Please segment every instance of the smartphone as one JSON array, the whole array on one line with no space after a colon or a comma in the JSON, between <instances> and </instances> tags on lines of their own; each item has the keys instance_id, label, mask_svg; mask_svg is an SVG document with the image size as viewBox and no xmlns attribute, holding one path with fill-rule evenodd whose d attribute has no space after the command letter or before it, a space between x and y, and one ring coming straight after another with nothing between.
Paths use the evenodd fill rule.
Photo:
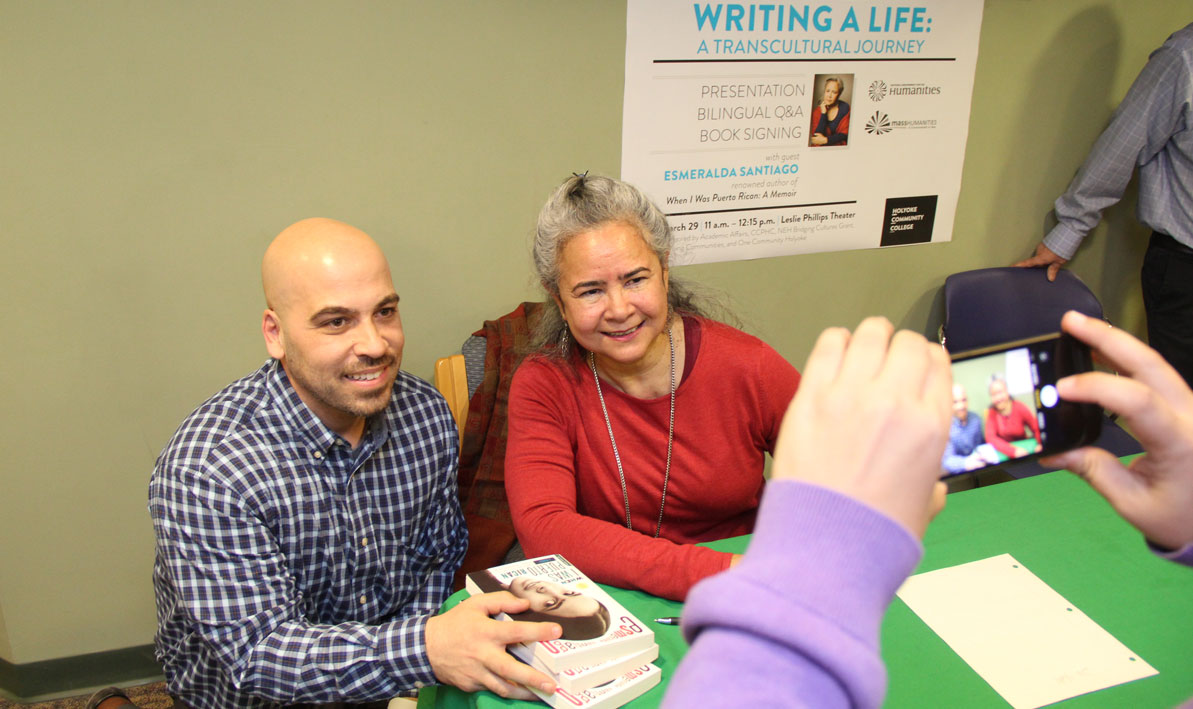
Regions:
<instances>
[{"instance_id":1,"label":"smartphone","mask_svg":"<svg viewBox=\"0 0 1193 709\"><path fill-rule=\"evenodd\" d=\"M1060 400L1055 384L1059 378L1093 369L1089 347L1064 333L1053 333L952 355L953 391L953 417L950 429L950 438L942 463L943 478L1013 461L1019 461L1060 452L1092 443L1100 435L1102 411L1097 405Z\"/></svg>"}]
</instances>

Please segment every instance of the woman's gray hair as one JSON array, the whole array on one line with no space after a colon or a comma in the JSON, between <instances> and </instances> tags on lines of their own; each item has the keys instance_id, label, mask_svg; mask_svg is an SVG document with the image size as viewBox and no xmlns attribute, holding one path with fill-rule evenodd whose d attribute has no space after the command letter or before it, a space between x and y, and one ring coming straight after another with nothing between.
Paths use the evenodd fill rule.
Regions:
<instances>
[{"instance_id":1,"label":"woman's gray hair","mask_svg":"<svg viewBox=\"0 0 1193 709\"><path fill-rule=\"evenodd\" d=\"M637 187L617 179L601 176L590 176L586 173L570 177L554 191L539 213L533 247L533 258L536 275L551 301L559 294L559 256L562 249L572 238L610 223L625 223L636 229L658 258L661 265L666 269L672 244L671 229L662 211ZM570 348L567 324L553 302L549 302L533 332L529 347L530 351L566 357ZM705 315L691 290L670 275L667 300L671 311L683 314Z\"/></svg>"},{"instance_id":2,"label":"woman's gray hair","mask_svg":"<svg viewBox=\"0 0 1193 709\"><path fill-rule=\"evenodd\" d=\"M559 293L559 252L571 238L610 223L624 223L636 228L665 268L672 243L671 231L664 214L636 187L616 179L600 176L589 177L585 174L572 176L556 189L538 215L533 251L535 273L550 295Z\"/></svg>"}]
</instances>

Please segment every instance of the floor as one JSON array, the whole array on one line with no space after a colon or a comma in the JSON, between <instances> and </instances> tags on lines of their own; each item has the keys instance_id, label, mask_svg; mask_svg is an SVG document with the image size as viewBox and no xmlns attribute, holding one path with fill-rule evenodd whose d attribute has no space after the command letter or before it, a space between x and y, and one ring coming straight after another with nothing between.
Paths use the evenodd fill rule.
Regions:
<instances>
[{"instance_id":1,"label":"floor","mask_svg":"<svg viewBox=\"0 0 1193 709\"><path fill-rule=\"evenodd\" d=\"M122 688L136 705L142 709L169 709L173 706L173 702L165 690L164 681L151 683ZM17 703L0 699L0 709L83 709L91 693L49 701L30 703Z\"/></svg>"}]
</instances>

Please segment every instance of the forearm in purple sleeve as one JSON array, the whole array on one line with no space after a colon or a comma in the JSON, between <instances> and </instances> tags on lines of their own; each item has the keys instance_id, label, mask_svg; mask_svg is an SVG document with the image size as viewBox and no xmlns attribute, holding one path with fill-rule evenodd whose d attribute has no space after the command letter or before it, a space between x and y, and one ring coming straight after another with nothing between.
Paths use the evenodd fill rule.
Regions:
<instances>
[{"instance_id":1,"label":"forearm in purple sleeve","mask_svg":"<svg viewBox=\"0 0 1193 709\"><path fill-rule=\"evenodd\" d=\"M693 646L671 680L664 706L740 706L879 707L885 694L886 676L879 649L878 633L882 618L894 594L922 556L922 546L906 529L873 509L833 491L797 481L775 481L768 485L750 547L739 566L699 583L690 593L683 615L684 633Z\"/></svg>"}]
</instances>

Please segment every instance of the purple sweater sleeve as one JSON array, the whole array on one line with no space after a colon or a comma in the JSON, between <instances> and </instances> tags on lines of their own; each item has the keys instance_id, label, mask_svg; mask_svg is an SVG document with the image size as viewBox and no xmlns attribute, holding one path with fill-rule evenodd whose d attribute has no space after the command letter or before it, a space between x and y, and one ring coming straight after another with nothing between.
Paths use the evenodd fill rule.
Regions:
<instances>
[{"instance_id":1,"label":"purple sweater sleeve","mask_svg":"<svg viewBox=\"0 0 1193 709\"><path fill-rule=\"evenodd\" d=\"M1175 550L1164 550L1149 543L1149 548L1160 557L1174 562L1180 564L1193 567L1193 543L1187 544L1183 548Z\"/></svg>"},{"instance_id":2,"label":"purple sweater sleeve","mask_svg":"<svg viewBox=\"0 0 1193 709\"><path fill-rule=\"evenodd\" d=\"M826 488L795 481L771 481L761 504L752 542L743 561L733 569L699 582L689 594L684 610L683 630L692 647L670 682L663 706L675 708L697 706L880 707L886 691L886 672L880 656L878 633L882 618L896 590L915 567L923 553L920 543L903 527L873 509Z\"/></svg>"}]
</instances>

